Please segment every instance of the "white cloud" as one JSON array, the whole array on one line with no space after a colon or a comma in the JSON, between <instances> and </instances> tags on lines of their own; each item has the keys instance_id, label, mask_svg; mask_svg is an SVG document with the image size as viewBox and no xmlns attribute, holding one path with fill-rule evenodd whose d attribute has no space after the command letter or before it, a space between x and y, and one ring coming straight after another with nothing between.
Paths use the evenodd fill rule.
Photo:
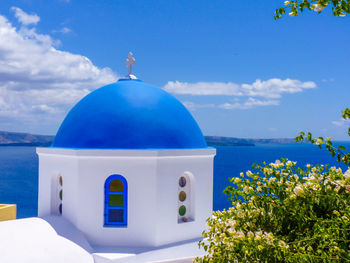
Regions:
<instances>
[{"instance_id":1,"label":"white cloud","mask_svg":"<svg viewBox=\"0 0 350 263\"><path fill-rule=\"evenodd\" d=\"M62 117L68 108L92 90L109 83L116 82L117 76L108 68L99 68L92 63L87 57L60 50L56 48L58 42L54 40L48 35L37 33L35 27L28 28L26 25L38 23L40 17L34 19L34 16L28 15L18 8L12 8L16 11L16 16L24 25L19 29L15 28L5 17L0 15L0 117L15 117L17 121L28 121L36 118L37 114L45 114L51 118L53 123L59 122Z\"/></svg>"},{"instance_id":2,"label":"white cloud","mask_svg":"<svg viewBox=\"0 0 350 263\"><path fill-rule=\"evenodd\" d=\"M185 107L190 110L195 110L201 108L214 108L216 107L215 104L200 104L189 101L184 101L186 102L182 102Z\"/></svg>"},{"instance_id":3,"label":"white cloud","mask_svg":"<svg viewBox=\"0 0 350 263\"><path fill-rule=\"evenodd\" d=\"M225 83L223 82L203 82L191 83L175 81L169 81L164 87L165 90L171 93L176 94L189 95L206 96L210 95L241 96L272 98L281 98L282 94L287 93L291 94L301 92L306 89L311 89L317 87L315 83L310 81L308 82L302 82L298 80L273 78L265 81L262 81L258 79L252 84L238 84L230 82Z\"/></svg>"},{"instance_id":4,"label":"white cloud","mask_svg":"<svg viewBox=\"0 0 350 263\"><path fill-rule=\"evenodd\" d=\"M248 98L245 102L241 102L235 98L233 103L226 103L220 104L218 105L213 103L209 104L204 104L196 103L189 101L187 101L183 102L184 106L188 109L193 111L194 110L205 108L218 108L227 110L238 109L250 109L255 107L266 106L275 106L280 104L281 103L277 100L258 100L254 98Z\"/></svg>"},{"instance_id":5,"label":"white cloud","mask_svg":"<svg viewBox=\"0 0 350 263\"><path fill-rule=\"evenodd\" d=\"M350 125L350 119L341 119L337 121L332 121L332 124L340 127L348 125Z\"/></svg>"},{"instance_id":6,"label":"white cloud","mask_svg":"<svg viewBox=\"0 0 350 263\"><path fill-rule=\"evenodd\" d=\"M336 80L333 78L327 78L329 79L326 78L321 80L323 82L333 82Z\"/></svg>"},{"instance_id":7,"label":"white cloud","mask_svg":"<svg viewBox=\"0 0 350 263\"><path fill-rule=\"evenodd\" d=\"M24 25L36 24L40 21L40 17L38 15L34 14L31 15L25 12L21 9L17 7L11 7L11 10L15 12L15 16L18 20L20 22Z\"/></svg>"},{"instance_id":8,"label":"white cloud","mask_svg":"<svg viewBox=\"0 0 350 263\"><path fill-rule=\"evenodd\" d=\"M220 108L229 110L232 109L250 109L255 107L264 106L275 106L280 104L281 103L277 100L258 100L254 98L247 98L249 99L242 103L241 102L229 103L225 103L218 106Z\"/></svg>"},{"instance_id":9,"label":"white cloud","mask_svg":"<svg viewBox=\"0 0 350 263\"><path fill-rule=\"evenodd\" d=\"M67 27L64 27L58 30L54 30L51 32L56 33L68 34L72 32L72 30L71 29Z\"/></svg>"},{"instance_id":10,"label":"white cloud","mask_svg":"<svg viewBox=\"0 0 350 263\"><path fill-rule=\"evenodd\" d=\"M215 107L228 110L235 109L250 109L256 107L281 105L279 100L283 94L289 94L302 92L306 89L312 89L317 87L315 83L310 81L304 82L298 80L288 79L283 80L275 78L264 81L257 79L253 84L238 84L231 82L223 83L225 82L203 82L191 83L175 81L170 81L162 88L171 93L181 95L204 96L230 96L231 102L221 104L217 105L213 104L195 104L188 101L184 103L186 107L192 110L195 109L202 108ZM239 98L246 98L246 101L242 102Z\"/></svg>"},{"instance_id":11,"label":"white cloud","mask_svg":"<svg viewBox=\"0 0 350 263\"><path fill-rule=\"evenodd\" d=\"M192 95L196 95L200 96L205 95L229 95L242 96L244 95L240 89L240 86L234 83L228 82L229 83L215 82L203 82L191 83L175 81L176 82L170 81L164 86L164 90L174 94Z\"/></svg>"}]
</instances>

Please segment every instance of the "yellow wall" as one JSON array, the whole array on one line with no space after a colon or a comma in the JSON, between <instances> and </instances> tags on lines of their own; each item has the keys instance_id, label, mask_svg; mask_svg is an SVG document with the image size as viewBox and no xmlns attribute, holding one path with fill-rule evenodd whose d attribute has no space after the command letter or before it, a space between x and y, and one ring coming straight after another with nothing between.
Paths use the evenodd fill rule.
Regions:
<instances>
[{"instance_id":1,"label":"yellow wall","mask_svg":"<svg viewBox=\"0 0 350 263\"><path fill-rule=\"evenodd\" d=\"M16 204L0 204L0 221L3 221L16 219Z\"/></svg>"}]
</instances>

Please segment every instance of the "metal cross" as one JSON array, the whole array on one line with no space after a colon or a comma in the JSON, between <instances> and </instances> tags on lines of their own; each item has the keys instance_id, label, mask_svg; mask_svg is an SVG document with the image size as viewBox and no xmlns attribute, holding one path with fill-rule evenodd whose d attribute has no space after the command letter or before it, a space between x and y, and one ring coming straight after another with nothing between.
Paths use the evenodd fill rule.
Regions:
<instances>
[{"instance_id":1,"label":"metal cross","mask_svg":"<svg viewBox=\"0 0 350 263\"><path fill-rule=\"evenodd\" d=\"M128 75L131 76L132 71L132 67L135 63L135 58L133 56L132 52L129 52L128 57L126 60L126 66L129 67L129 71Z\"/></svg>"}]
</instances>

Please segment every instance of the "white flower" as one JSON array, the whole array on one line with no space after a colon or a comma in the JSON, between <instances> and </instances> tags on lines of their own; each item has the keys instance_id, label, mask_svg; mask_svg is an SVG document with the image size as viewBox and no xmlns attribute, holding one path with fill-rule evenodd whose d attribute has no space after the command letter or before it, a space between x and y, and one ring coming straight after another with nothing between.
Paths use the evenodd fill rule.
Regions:
<instances>
[{"instance_id":1,"label":"white flower","mask_svg":"<svg viewBox=\"0 0 350 263\"><path fill-rule=\"evenodd\" d=\"M241 238L245 238L245 236L243 232L242 231L238 231L240 232L237 232L237 237L243 239Z\"/></svg>"},{"instance_id":2,"label":"white flower","mask_svg":"<svg viewBox=\"0 0 350 263\"><path fill-rule=\"evenodd\" d=\"M299 186L295 187L293 191L297 196L301 196L304 192L303 188Z\"/></svg>"},{"instance_id":3,"label":"white flower","mask_svg":"<svg viewBox=\"0 0 350 263\"><path fill-rule=\"evenodd\" d=\"M300 179L298 175L296 174L293 175L293 176L296 181L298 181Z\"/></svg>"},{"instance_id":4,"label":"white flower","mask_svg":"<svg viewBox=\"0 0 350 263\"><path fill-rule=\"evenodd\" d=\"M270 168L264 168L263 171L263 173L269 175L273 173L273 170Z\"/></svg>"},{"instance_id":5,"label":"white flower","mask_svg":"<svg viewBox=\"0 0 350 263\"><path fill-rule=\"evenodd\" d=\"M274 177L270 177L272 178L269 178L268 182L271 183L276 181L276 178Z\"/></svg>"},{"instance_id":6,"label":"white flower","mask_svg":"<svg viewBox=\"0 0 350 263\"><path fill-rule=\"evenodd\" d=\"M251 176L252 174L252 173L249 169L246 173L247 176Z\"/></svg>"},{"instance_id":7,"label":"white flower","mask_svg":"<svg viewBox=\"0 0 350 263\"><path fill-rule=\"evenodd\" d=\"M278 245L282 248L286 248L287 246L285 242L281 240L278 242Z\"/></svg>"},{"instance_id":8,"label":"white flower","mask_svg":"<svg viewBox=\"0 0 350 263\"><path fill-rule=\"evenodd\" d=\"M254 237L254 233L250 231L247 233L248 238L253 238Z\"/></svg>"},{"instance_id":9,"label":"white flower","mask_svg":"<svg viewBox=\"0 0 350 263\"><path fill-rule=\"evenodd\" d=\"M343 174L345 178L349 179L350 177L350 166L347 171Z\"/></svg>"},{"instance_id":10,"label":"white flower","mask_svg":"<svg viewBox=\"0 0 350 263\"><path fill-rule=\"evenodd\" d=\"M318 184L315 185L311 188L315 191L318 191L320 189L320 185Z\"/></svg>"},{"instance_id":11,"label":"white flower","mask_svg":"<svg viewBox=\"0 0 350 263\"><path fill-rule=\"evenodd\" d=\"M315 144L318 145L320 145L324 142L320 139L317 139L317 140Z\"/></svg>"},{"instance_id":12,"label":"white flower","mask_svg":"<svg viewBox=\"0 0 350 263\"><path fill-rule=\"evenodd\" d=\"M327 6L325 6L318 4L313 4L315 5L311 5L311 8L316 12L322 12L325 8Z\"/></svg>"},{"instance_id":13,"label":"white flower","mask_svg":"<svg viewBox=\"0 0 350 263\"><path fill-rule=\"evenodd\" d=\"M268 244L272 244L272 243L274 239L273 234L271 233L269 233L265 235L265 238Z\"/></svg>"}]
</instances>

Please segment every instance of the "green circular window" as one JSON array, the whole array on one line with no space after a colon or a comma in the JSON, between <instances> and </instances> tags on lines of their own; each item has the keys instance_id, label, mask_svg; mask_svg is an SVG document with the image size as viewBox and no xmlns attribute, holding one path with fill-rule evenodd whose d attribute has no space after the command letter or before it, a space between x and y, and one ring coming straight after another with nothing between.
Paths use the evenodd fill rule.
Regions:
<instances>
[{"instance_id":1,"label":"green circular window","mask_svg":"<svg viewBox=\"0 0 350 263\"><path fill-rule=\"evenodd\" d=\"M186 178L183 176L181 176L179 180L179 185L180 187L184 187L186 184Z\"/></svg>"},{"instance_id":2,"label":"green circular window","mask_svg":"<svg viewBox=\"0 0 350 263\"><path fill-rule=\"evenodd\" d=\"M62 194L63 196L62 191L63 190L60 190L59 195L60 200L62 200L62 196L63 198Z\"/></svg>"},{"instance_id":3,"label":"green circular window","mask_svg":"<svg viewBox=\"0 0 350 263\"><path fill-rule=\"evenodd\" d=\"M186 200L186 193L183 191L182 190L179 194L179 200L182 202Z\"/></svg>"},{"instance_id":4,"label":"green circular window","mask_svg":"<svg viewBox=\"0 0 350 263\"><path fill-rule=\"evenodd\" d=\"M184 216L186 213L186 207L183 205L179 207L179 214L180 216Z\"/></svg>"}]
</instances>

